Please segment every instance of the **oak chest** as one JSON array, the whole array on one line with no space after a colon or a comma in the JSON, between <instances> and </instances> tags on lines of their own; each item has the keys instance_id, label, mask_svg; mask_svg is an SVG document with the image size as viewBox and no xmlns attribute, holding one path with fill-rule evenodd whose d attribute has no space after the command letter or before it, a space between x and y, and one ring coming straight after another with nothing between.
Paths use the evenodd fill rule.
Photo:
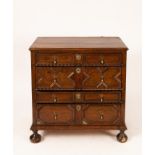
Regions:
<instances>
[{"instance_id":1,"label":"oak chest","mask_svg":"<svg viewBox=\"0 0 155 155\"><path fill-rule=\"evenodd\" d=\"M128 50L126 46L119 37L38 37L34 42L30 48L31 54L32 84L32 97L33 121L31 129L34 133L30 136L30 140L35 143L40 141L41 137L37 130L107 130L111 129L116 130L120 130L120 132L117 136L118 141L123 142L127 142L127 137L124 131L126 130L125 119L125 100L126 66L126 51Z\"/></svg>"}]
</instances>

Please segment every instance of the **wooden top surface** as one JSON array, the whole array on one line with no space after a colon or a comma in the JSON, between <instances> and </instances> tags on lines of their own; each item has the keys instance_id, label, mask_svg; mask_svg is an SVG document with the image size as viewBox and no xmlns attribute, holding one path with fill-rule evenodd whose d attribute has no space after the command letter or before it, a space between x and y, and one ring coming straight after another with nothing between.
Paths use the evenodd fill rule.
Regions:
<instances>
[{"instance_id":1,"label":"wooden top surface","mask_svg":"<svg viewBox=\"0 0 155 155\"><path fill-rule=\"evenodd\" d=\"M112 49L128 49L127 47L119 37L38 37L33 43L30 48L30 50L43 50L64 48L95 48Z\"/></svg>"}]
</instances>

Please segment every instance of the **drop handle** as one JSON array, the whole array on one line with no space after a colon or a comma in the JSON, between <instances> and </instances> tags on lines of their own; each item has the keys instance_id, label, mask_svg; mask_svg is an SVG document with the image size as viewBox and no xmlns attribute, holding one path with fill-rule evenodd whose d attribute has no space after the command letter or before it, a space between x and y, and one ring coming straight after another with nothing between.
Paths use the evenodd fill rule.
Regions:
<instances>
[{"instance_id":1,"label":"drop handle","mask_svg":"<svg viewBox=\"0 0 155 155\"><path fill-rule=\"evenodd\" d=\"M54 98L53 101L55 104L57 102L57 98Z\"/></svg>"},{"instance_id":2,"label":"drop handle","mask_svg":"<svg viewBox=\"0 0 155 155\"><path fill-rule=\"evenodd\" d=\"M53 63L56 64L57 64L57 60L54 60Z\"/></svg>"},{"instance_id":3,"label":"drop handle","mask_svg":"<svg viewBox=\"0 0 155 155\"><path fill-rule=\"evenodd\" d=\"M57 120L57 116L58 116L56 112L53 112L54 121L55 120Z\"/></svg>"},{"instance_id":4,"label":"drop handle","mask_svg":"<svg viewBox=\"0 0 155 155\"><path fill-rule=\"evenodd\" d=\"M100 119L103 120L104 118L104 116L102 115L100 115Z\"/></svg>"},{"instance_id":5,"label":"drop handle","mask_svg":"<svg viewBox=\"0 0 155 155\"><path fill-rule=\"evenodd\" d=\"M104 99L101 97L100 101L103 102Z\"/></svg>"},{"instance_id":6,"label":"drop handle","mask_svg":"<svg viewBox=\"0 0 155 155\"><path fill-rule=\"evenodd\" d=\"M104 120L104 115L102 111L100 114L100 119L103 120Z\"/></svg>"},{"instance_id":7,"label":"drop handle","mask_svg":"<svg viewBox=\"0 0 155 155\"><path fill-rule=\"evenodd\" d=\"M104 60L103 59L99 62L102 64L104 64Z\"/></svg>"}]
</instances>

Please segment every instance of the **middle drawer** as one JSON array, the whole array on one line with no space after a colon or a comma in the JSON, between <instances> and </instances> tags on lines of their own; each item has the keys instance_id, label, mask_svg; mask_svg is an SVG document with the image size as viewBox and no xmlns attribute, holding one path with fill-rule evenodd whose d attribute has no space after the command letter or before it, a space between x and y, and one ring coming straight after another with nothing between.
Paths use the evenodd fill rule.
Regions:
<instances>
[{"instance_id":1,"label":"middle drawer","mask_svg":"<svg viewBox=\"0 0 155 155\"><path fill-rule=\"evenodd\" d=\"M122 68L120 67L36 67L36 71L35 76L36 82L35 86L37 90L43 90L41 89L52 90L70 90L77 89L90 90L94 89L101 90L112 90L110 89L120 90L122 87Z\"/></svg>"},{"instance_id":2,"label":"middle drawer","mask_svg":"<svg viewBox=\"0 0 155 155\"><path fill-rule=\"evenodd\" d=\"M120 102L121 100L121 92L37 92L36 95L36 102L39 103L78 103L107 103Z\"/></svg>"}]
</instances>

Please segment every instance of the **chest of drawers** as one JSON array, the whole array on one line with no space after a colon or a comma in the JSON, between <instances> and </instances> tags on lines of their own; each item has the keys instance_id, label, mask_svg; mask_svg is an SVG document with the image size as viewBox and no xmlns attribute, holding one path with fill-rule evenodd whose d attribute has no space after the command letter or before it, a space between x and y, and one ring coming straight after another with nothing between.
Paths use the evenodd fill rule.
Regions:
<instances>
[{"instance_id":1,"label":"chest of drawers","mask_svg":"<svg viewBox=\"0 0 155 155\"><path fill-rule=\"evenodd\" d=\"M33 120L31 128L33 133L30 137L31 142L37 143L41 140L41 136L38 132L38 130L112 130L120 130L120 132L117 136L117 140L121 142L127 142L127 137L124 131L126 130L125 119L125 98L126 64L126 53L128 49L119 37L38 37L30 47L31 55L32 83L32 112Z\"/></svg>"}]
</instances>

